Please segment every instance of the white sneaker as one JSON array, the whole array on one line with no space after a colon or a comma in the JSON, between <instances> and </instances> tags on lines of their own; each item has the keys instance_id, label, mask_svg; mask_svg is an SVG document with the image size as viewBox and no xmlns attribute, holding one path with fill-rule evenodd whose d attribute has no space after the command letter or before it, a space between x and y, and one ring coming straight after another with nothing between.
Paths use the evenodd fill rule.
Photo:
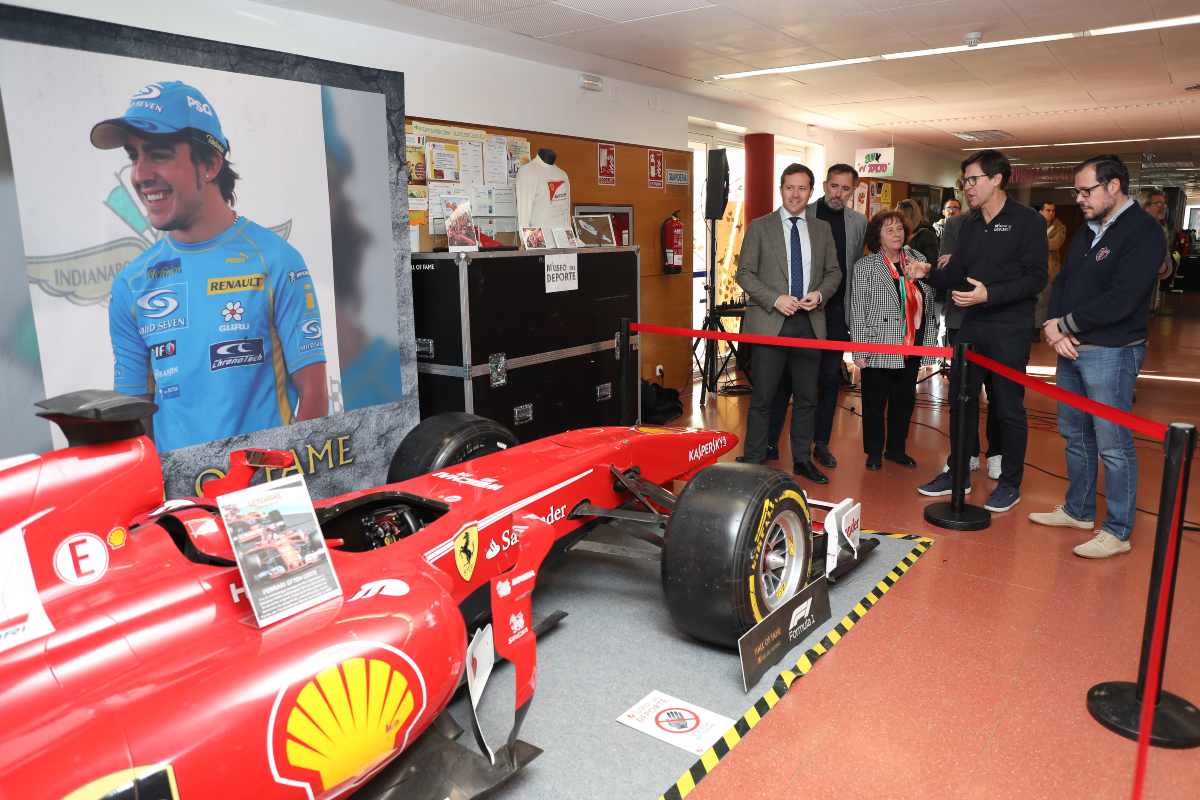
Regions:
<instances>
[{"instance_id":1,"label":"white sneaker","mask_svg":"<svg viewBox=\"0 0 1200 800\"><path fill-rule=\"evenodd\" d=\"M996 455L987 457L987 474L990 479L997 480L1001 477L1002 461L1002 455Z\"/></svg>"},{"instance_id":2,"label":"white sneaker","mask_svg":"<svg viewBox=\"0 0 1200 800\"><path fill-rule=\"evenodd\" d=\"M1057 505L1052 512L1035 512L1028 515L1030 521L1039 525L1063 527L1071 527L1086 530L1092 530L1095 522L1076 519L1067 513L1062 505Z\"/></svg>"},{"instance_id":3,"label":"white sneaker","mask_svg":"<svg viewBox=\"0 0 1200 800\"><path fill-rule=\"evenodd\" d=\"M1081 557L1093 559L1101 559L1128 552L1132 549L1130 543L1119 539L1101 528L1092 539L1074 548L1074 553Z\"/></svg>"},{"instance_id":4,"label":"white sneaker","mask_svg":"<svg viewBox=\"0 0 1200 800\"><path fill-rule=\"evenodd\" d=\"M970 459L970 471L978 471L980 467L980 460L978 456L972 456ZM950 472L950 466L948 460L943 469L943 472Z\"/></svg>"}]
</instances>

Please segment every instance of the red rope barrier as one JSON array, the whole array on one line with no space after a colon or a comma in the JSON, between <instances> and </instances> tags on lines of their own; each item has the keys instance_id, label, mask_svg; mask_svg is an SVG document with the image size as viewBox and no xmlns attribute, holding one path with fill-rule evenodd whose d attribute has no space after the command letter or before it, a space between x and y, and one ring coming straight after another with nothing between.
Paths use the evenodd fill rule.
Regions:
<instances>
[{"instance_id":1,"label":"red rope barrier","mask_svg":"<svg viewBox=\"0 0 1200 800\"><path fill-rule=\"evenodd\" d=\"M1151 657L1148 665L1146 682L1147 692L1142 699L1138 729L1139 733L1132 800L1142 800L1150 740L1152 731L1156 697L1151 695L1159 684L1162 668L1167 609L1176 564L1179 539L1181 503L1186 489L1183 481L1184 473L1181 469L1175 496L1171 527L1172 534L1169 538L1155 614L1155 621L1151 641Z\"/></svg>"},{"instance_id":2,"label":"red rope barrier","mask_svg":"<svg viewBox=\"0 0 1200 800\"><path fill-rule=\"evenodd\" d=\"M812 339L707 331L642 323L635 323L630 326L632 332L653 333L691 338L732 341L776 346L886 354L915 355L934 357L950 357L953 353L952 348L879 344L874 344L836 340Z\"/></svg>"},{"instance_id":3,"label":"red rope barrier","mask_svg":"<svg viewBox=\"0 0 1200 800\"><path fill-rule=\"evenodd\" d=\"M642 323L632 323L629 330L636 332L789 347L800 347L824 350L939 357L949 357L954 354L951 348L880 344L707 331ZM1166 439L1167 425L1089 399L1013 369L995 360L968 350L968 360L1058 401L1160 441Z\"/></svg>"},{"instance_id":4,"label":"red rope barrier","mask_svg":"<svg viewBox=\"0 0 1200 800\"><path fill-rule=\"evenodd\" d=\"M967 356L968 360L1058 401L1160 441L1166 439L1167 425L1094 401L1013 369L991 358L969 350Z\"/></svg>"}]
</instances>

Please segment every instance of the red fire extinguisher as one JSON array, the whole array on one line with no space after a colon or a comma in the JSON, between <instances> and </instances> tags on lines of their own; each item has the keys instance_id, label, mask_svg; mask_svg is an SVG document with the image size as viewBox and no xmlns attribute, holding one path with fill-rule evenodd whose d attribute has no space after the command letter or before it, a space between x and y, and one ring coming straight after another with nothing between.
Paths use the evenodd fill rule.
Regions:
<instances>
[{"instance_id":1,"label":"red fire extinguisher","mask_svg":"<svg viewBox=\"0 0 1200 800\"><path fill-rule=\"evenodd\" d=\"M683 264L684 230L684 225L678 216L680 212L676 210L662 225L663 268L665 274L677 274L681 272Z\"/></svg>"}]
</instances>

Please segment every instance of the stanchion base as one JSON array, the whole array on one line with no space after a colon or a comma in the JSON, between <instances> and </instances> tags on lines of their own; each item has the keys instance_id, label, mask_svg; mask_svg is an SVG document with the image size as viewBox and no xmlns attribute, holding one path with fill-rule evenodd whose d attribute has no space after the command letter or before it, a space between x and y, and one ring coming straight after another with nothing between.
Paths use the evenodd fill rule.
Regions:
<instances>
[{"instance_id":1,"label":"stanchion base","mask_svg":"<svg viewBox=\"0 0 1200 800\"><path fill-rule=\"evenodd\" d=\"M1087 709L1100 724L1123 737L1133 740L1138 740L1141 703L1137 698L1137 684L1132 682L1104 682L1092 687L1087 694ZM1179 749L1200 747L1200 709L1182 698L1161 690L1159 703L1154 712L1150 743L1155 746Z\"/></svg>"},{"instance_id":2,"label":"stanchion base","mask_svg":"<svg viewBox=\"0 0 1200 800\"><path fill-rule=\"evenodd\" d=\"M982 507L964 504L961 511L954 511L952 502L939 502L927 506L924 511L924 517L926 521L936 526L952 530L965 531L980 530L990 527L991 513Z\"/></svg>"},{"instance_id":3,"label":"stanchion base","mask_svg":"<svg viewBox=\"0 0 1200 800\"><path fill-rule=\"evenodd\" d=\"M1122 680L1114 680L1093 686L1087 692L1087 708L1100 724L1127 739L1138 740L1138 725L1141 715L1141 703L1138 699L1138 684ZM1174 747L1180 750L1189 747L1200 747L1200 709L1175 694L1159 692L1158 708L1154 709L1154 723L1150 733L1150 744L1159 747Z\"/></svg>"}]
</instances>

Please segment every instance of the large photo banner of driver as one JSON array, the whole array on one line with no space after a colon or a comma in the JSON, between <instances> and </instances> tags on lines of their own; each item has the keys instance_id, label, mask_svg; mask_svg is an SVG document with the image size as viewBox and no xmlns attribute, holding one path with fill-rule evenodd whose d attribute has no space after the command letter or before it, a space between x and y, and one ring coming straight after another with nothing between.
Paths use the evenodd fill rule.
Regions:
<instances>
[{"instance_id":1,"label":"large photo banner of driver","mask_svg":"<svg viewBox=\"0 0 1200 800\"><path fill-rule=\"evenodd\" d=\"M33 401L81 389L106 389L150 398L159 406L149 428L163 463L169 496L194 495L205 478L222 474L232 448L251 446L291 450L315 497L382 482L398 439L418 421L407 237L407 194L388 122L402 111L402 80L393 72L392 94L220 69L222 49L241 66L261 52L205 42L204 67L154 59L164 40L195 41L138 30L149 58L0 39L0 260L9 288L0 301L0 411L6 420L0 458L65 446L58 428L33 417ZM286 63L271 63L285 75L320 72L302 57L273 54ZM89 32L106 50L104 37L134 30L95 24Z\"/></svg>"}]
</instances>

